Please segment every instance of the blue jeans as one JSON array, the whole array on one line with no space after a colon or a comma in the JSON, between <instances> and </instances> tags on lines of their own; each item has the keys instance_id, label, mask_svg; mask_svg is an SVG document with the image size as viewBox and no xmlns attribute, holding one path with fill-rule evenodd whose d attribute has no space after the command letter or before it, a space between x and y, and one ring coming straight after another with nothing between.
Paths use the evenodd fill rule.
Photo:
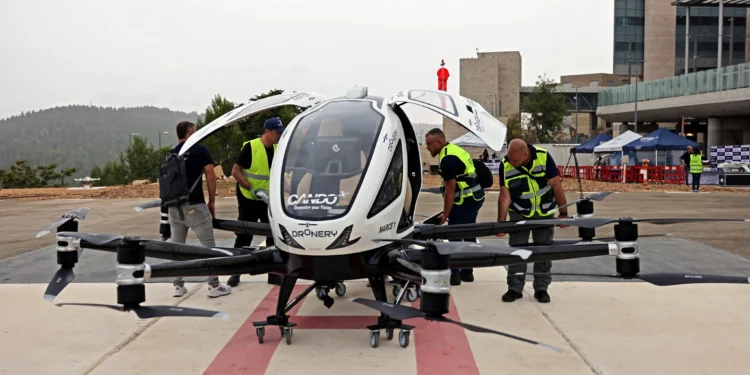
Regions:
<instances>
[{"instance_id":1,"label":"blue jeans","mask_svg":"<svg viewBox=\"0 0 750 375\"><path fill-rule=\"evenodd\" d=\"M448 217L448 225L467 224L476 223L476 219L479 211L483 204L486 198L480 201L476 201L471 197L466 197L461 205L454 205ZM463 241L472 242L476 242L476 238L465 238L463 239L453 239L448 241L453 242L459 242ZM472 268L459 270L461 274L470 274L474 273ZM455 269L451 271L455 273L459 271Z\"/></svg>"}]
</instances>

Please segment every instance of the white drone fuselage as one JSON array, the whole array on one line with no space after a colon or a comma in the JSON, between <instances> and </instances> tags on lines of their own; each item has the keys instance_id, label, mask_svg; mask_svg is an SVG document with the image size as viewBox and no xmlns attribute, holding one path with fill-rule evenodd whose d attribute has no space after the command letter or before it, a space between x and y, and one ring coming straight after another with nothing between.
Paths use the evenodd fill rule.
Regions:
<instances>
[{"instance_id":1,"label":"white drone fuselage","mask_svg":"<svg viewBox=\"0 0 750 375\"><path fill-rule=\"evenodd\" d=\"M308 108L289 123L281 137L271 167L268 195L270 224L276 246L282 251L301 256L343 256L371 251L388 245L376 240L404 238L414 230L413 216L422 182L422 167L419 144L409 119L399 105L405 103L417 104L450 118L476 135L493 149L500 149L505 141L506 126L489 114L481 105L461 96L440 91L422 90L405 90L390 98L368 96L366 87L356 86L344 97L329 99L311 93L283 94L249 103L233 110L200 129L187 140L181 153L220 129L264 110L284 105L294 105Z\"/></svg>"}]
</instances>

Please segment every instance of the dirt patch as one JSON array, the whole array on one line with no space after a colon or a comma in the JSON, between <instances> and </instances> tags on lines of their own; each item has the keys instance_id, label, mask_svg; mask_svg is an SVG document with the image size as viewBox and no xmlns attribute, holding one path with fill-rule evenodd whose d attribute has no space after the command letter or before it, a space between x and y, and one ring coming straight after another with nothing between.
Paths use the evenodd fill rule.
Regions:
<instances>
[{"instance_id":1,"label":"dirt patch","mask_svg":"<svg viewBox=\"0 0 750 375\"><path fill-rule=\"evenodd\" d=\"M0 200L39 200L62 199L113 199L144 198L157 199L159 195L158 183L153 183L134 186L116 186L93 190L70 190L64 188L12 189L0 189ZM689 192L692 188L682 185L649 185L645 187L639 184L630 184L590 181L582 181L582 188L584 192L598 192L602 191L623 192L652 192L675 191ZM235 182L231 180L217 181L217 196L222 197L235 197ZM701 190L705 192L717 192L750 193L750 189L721 187L717 186L702 186ZM424 175L423 180L424 187L437 187L441 185L440 175ZM577 179L567 178L562 181L566 192L573 192L579 190ZM496 176L493 188L499 188L499 181ZM207 195L207 190L204 183L204 191Z\"/></svg>"}]
</instances>

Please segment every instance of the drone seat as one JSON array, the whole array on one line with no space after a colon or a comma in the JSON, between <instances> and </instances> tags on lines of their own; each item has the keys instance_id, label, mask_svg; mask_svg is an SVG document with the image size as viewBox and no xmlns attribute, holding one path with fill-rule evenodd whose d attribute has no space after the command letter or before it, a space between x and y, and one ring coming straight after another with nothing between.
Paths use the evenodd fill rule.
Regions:
<instances>
[{"instance_id":1,"label":"drone seat","mask_svg":"<svg viewBox=\"0 0 750 375\"><path fill-rule=\"evenodd\" d=\"M352 197L354 191L361 178L362 174L361 172L350 177L340 179L338 191L332 192L337 194L342 191L348 193L339 199L337 206L348 206ZM326 119L321 122L318 133L318 137L343 137L341 121L337 119ZM309 194L314 183L312 173L306 173L301 179L297 189L297 195ZM328 163L324 169L316 172L325 172L331 169L340 168L340 164L336 164L332 161L328 161ZM367 160L365 153L360 150L360 161L359 168L361 171L365 167ZM319 176L317 179L321 179L326 177Z\"/></svg>"}]
</instances>

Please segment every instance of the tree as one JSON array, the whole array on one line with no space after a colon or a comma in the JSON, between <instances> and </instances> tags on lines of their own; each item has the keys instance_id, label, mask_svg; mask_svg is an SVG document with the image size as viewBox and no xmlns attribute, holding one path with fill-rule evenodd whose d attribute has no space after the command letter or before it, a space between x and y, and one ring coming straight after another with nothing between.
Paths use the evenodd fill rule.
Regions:
<instances>
[{"instance_id":1,"label":"tree","mask_svg":"<svg viewBox=\"0 0 750 375\"><path fill-rule=\"evenodd\" d=\"M554 141L562 132L563 119L568 111L568 106L564 95L557 93L556 90L557 84L551 79L540 76L533 91L528 97L524 98L523 105L524 111L530 114L529 128L534 131L539 143L549 143Z\"/></svg>"},{"instance_id":2,"label":"tree","mask_svg":"<svg viewBox=\"0 0 750 375\"><path fill-rule=\"evenodd\" d=\"M18 160L10 167L4 170L0 170L0 183L5 188L36 188L49 186L51 182L56 181L59 177L61 182L59 186L64 186L64 177L68 177L76 172L76 168L72 168L65 170L57 171L57 164L40 165L33 167L25 160Z\"/></svg>"},{"instance_id":3,"label":"tree","mask_svg":"<svg viewBox=\"0 0 750 375\"><path fill-rule=\"evenodd\" d=\"M519 112L510 115L506 123L507 131L506 138L509 142L515 138L521 139L528 143L536 143L537 139L534 130L529 127L529 121L524 119L521 113Z\"/></svg>"},{"instance_id":4,"label":"tree","mask_svg":"<svg viewBox=\"0 0 750 375\"><path fill-rule=\"evenodd\" d=\"M159 173L159 167L162 161L158 160L155 148L152 144L148 143L147 138L139 135L134 135L132 142L125 151L123 156L128 168L128 180L148 180L153 183L157 180Z\"/></svg>"},{"instance_id":5,"label":"tree","mask_svg":"<svg viewBox=\"0 0 750 375\"><path fill-rule=\"evenodd\" d=\"M201 144L208 148L214 162L219 163L226 174L230 171L235 161L239 155L239 150L242 143L242 137L240 129L236 126L229 126L221 129L207 138L202 140ZM210 105L206 109L205 115L196 121L196 128L200 129L226 113L236 108L236 104L217 94L212 100Z\"/></svg>"},{"instance_id":6,"label":"tree","mask_svg":"<svg viewBox=\"0 0 750 375\"><path fill-rule=\"evenodd\" d=\"M263 132L263 125L269 117L279 117L284 124L288 124L296 116L302 112L301 108L290 106L283 106L265 110L222 129L200 142L208 148L214 161L220 164L225 174L230 175L235 162L239 156L243 143L261 136ZM199 129L240 105L228 100L217 94L212 100L203 119L197 119L196 128ZM285 91L278 89L274 89L254 96L249 100L254 101L281 94Z\"/></svg>"},{"instance_id":7,"label":"tree","mask_svg":"<svg viewBox=\"0 0 750 375\"><path fill-rule=\"evenodd\" d=\"M121 152L119 160L115 161L110 160L106 162L102 168L95 166L88 175L93 178L100 178L99 184L103 186L127 185L130 181L128 167L125 162L123 154Z\"/></svg>"}]
</instances>

